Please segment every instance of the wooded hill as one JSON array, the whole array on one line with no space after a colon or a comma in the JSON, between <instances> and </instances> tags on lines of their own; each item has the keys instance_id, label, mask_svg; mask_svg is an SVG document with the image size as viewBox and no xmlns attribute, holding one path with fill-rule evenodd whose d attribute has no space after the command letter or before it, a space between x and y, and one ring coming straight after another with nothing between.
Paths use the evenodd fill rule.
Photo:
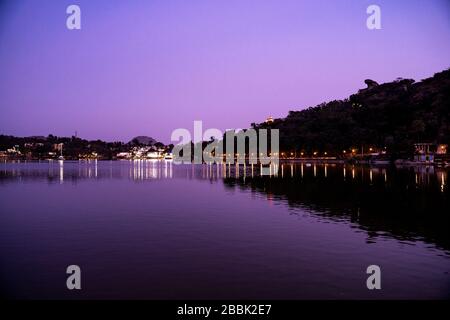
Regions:
<instances>
[{"instance_id":1,"label":"wooded hill","mask_svg":"<svg viewBox=\"0 0 450 320\"><path fill-rule=\"evenodd\" d=\"M282 119L275 119L272 123L252 124L253 128L276 128L280 130L280 150L303 152L310 155L314 152L340 155L344 150L359 149L386 150L391 157L401 157L413 153L413 144L419 142L450 143L450 68L420 82L409 79L400 79L379 85L373 80L366 80L367 88L361 90L344 100L336 100L300 111L290 111L287 117Z\"/></svg>"}]
</instances>

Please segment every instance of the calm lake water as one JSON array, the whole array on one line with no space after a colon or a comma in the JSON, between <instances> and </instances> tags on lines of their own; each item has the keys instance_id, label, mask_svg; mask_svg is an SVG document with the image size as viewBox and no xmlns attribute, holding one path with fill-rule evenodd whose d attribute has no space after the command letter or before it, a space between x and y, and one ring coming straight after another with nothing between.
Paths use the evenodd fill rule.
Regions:
<instances>
[{"instance_id":1,"label":"calm lake water","mask_svg":"<svg viewBox=\"0 0 450 320\"><path fill-rule=\"evenodd\" d=\"M10 298L38 298L89 299L93 298L184 299L444 299L450 298L450 197L447 170L430 167L397 168L285 163L280 165L277 176L259 176L259 169L201 165L176 165L169 162L132 161L44 162L0 163L0 287L3 295ZM82 290L66 290L66 267L73 264L80 265L82 272ZM366 267L374 264L381 267L381 290L368 290L366 286Z\"/></svg>"}]
</instances>

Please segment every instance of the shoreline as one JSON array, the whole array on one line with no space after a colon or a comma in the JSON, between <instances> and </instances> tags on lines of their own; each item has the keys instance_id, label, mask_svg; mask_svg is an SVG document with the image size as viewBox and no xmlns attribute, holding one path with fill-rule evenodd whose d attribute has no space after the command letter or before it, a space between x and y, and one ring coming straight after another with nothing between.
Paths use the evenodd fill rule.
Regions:
<instances>
[{"instance_id":1,"label":"shoreline","mask_svg":"<svg viewBox=\"0 0 450 320\"><path fill-rule=\"evenodd\" d=\"M325 165L329 164L334 165L338 164L341 165L349 165L383 167L389 166L404 167L433 167L450 168L450 163L432 162L420 162L403 159L399 159L392 161L381 161L359 160L355 161L340 159L324 159L300 158L290 159L279 159L279 164L316 164ZM58 159L10 159L0 158L0 163L40 163L65 162L69 163L80 162L84 163L99 162L109 162L113 161L122 162L146 161L153 162L172 162L175 164L193 165L195 163L179 163L172 159L95 159L66 159L62 160ZM204 162L200 165L210 165L211 163ZM225 161L219 165L230 165ZM245 165L251 165L252 164L246 161ZM232 164L237 166L237 160ZM254 165L260 166L262 164L259 163ZM242 162L239 165L244 165ZM213 165L217 165L215 162Z\"/></svg>"}]
</instances>

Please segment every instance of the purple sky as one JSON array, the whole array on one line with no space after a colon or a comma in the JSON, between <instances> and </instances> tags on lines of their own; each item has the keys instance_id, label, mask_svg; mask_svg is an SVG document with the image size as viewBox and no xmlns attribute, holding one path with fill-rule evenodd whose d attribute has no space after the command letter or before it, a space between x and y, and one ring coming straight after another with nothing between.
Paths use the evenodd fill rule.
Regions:
<instances>
[{"instance_id":1,"label":"purple sky","mask_svg":"<svg viewBox=\"0 0 450 320\"><path fill-rule=\"evenodd\" d=\"M297 110L331 100L344 98L364 86L363 79L370 78L383 83L399 77L419 80L450 67L450 3L446 0L404 0L389 1L373 0L249 1L245 0L187 1L102 1L98 0L18 1L0 4L0 133L23 136L52 134L70 137L76 130L81 138L129 141L135 135L148 135L167 143L173 129L183 127L193 131L193 120L203 120L205 128L246 128L252 122L262 122L267 116L284 117L289 110ZM82 12L82 30L69 31L66 27L66 6L78 3ZM382 30L367 30L366 25L366 7L377 3L382 9Z\"/></svg>"}]
</instances>

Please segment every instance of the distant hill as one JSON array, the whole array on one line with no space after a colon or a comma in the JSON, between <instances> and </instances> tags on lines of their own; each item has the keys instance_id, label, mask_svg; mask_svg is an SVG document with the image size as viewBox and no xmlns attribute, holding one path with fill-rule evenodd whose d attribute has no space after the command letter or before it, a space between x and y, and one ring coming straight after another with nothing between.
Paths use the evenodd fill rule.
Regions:
<instances>
[{"instance_id":1,"label":"distant hill","mask_svg":"<svg viewBox=\"0 0 450 320\"><path fill-rule=\"evenodd\" d=\"M153 145L158 142L157 141L151 137L145 136L136 136L138 137L134 137L129 143L131 144L148 145Z\"/></svg>"},{"instance_id":2,"label":"distant hill","mask_svg":"<svg viewBox=\"0 0 450 320\"><path fill-rule=\"evenodd\" d=\"M369 147L384 148L394 155L412 152L413 144L417 142L450 143L450 68L417 83L411 79L398 79L392 82L381 84L369 79L365 80L367 88L361 90L344 100L336 100L300 111L290 111L286 118L276 119L271 123L251 124L256 128L278 128L280 132L280 149L285 150L292 150L308 152L324 152L338 154L347 149L352 148Z\"/></svg>"}]
</instances>

